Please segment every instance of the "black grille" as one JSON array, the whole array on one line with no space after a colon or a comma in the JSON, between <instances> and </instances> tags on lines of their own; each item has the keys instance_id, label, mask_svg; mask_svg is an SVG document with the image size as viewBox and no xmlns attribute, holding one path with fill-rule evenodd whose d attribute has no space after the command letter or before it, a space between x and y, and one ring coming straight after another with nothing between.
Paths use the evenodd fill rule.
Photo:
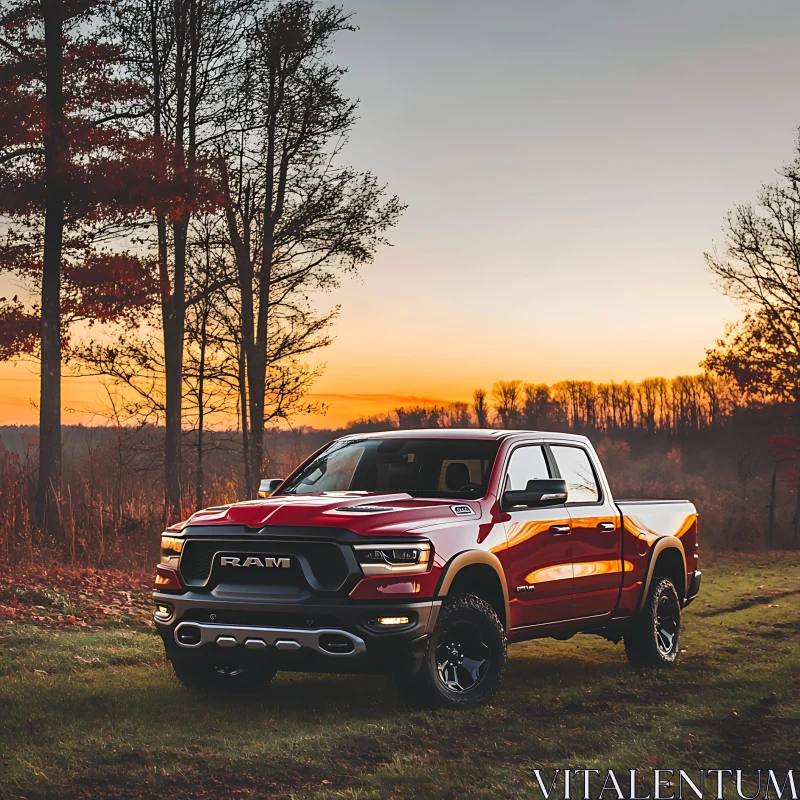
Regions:
<instances>
[{"instance_id":1,"label":"black grille","mask_svg":"<svg viewBox=\"0 0 800 800\"><path fill-rule=\"evenodd\" d=\"M307 556L312 571L317 580L324 585L338 585L347 577L348 569L341 549L336 545L320 543L308 548Z\"/></svg>"},{"instance_id":2,"label":"black grille","mask_svg":"<svg viewBox=\"0 0 800 800\"><path fill-rule=\"evenodd\" d=\"M215 565L212 575L215 583L246 585L293 586L306 586L307 584L298 559L282 553L276 554L270 553L266 557L289 558L290 568L253 566L248 568L239 567ZM257 551L249 551L246 555L254 555L264 561L264 554Z\"/></svg>"},{"instance_id":3,"label":"black grille","mask_svg":"<svg viewBox=\"0 0 800 800\"><path fill-rule=\"evenodd\" d=\"M181 575L188 585L203 585L210 579L210 584L231 583L271 586L313 586L314 580L322 590L336 589L345 582L349 574L348 564L341 546L331 542L259 540L238 541L202 540L187 540L184 546L180 564ZM243 560L249 556L260 558L289 558L290 568L253 566L248 568L220 565L218 555L238 556ZM306 575L303 562L310 574Z\"/></svg>"},{"instance_id":4,"label":"black grille","mask_svg":"<svg viewBox=\"0 0 800 800\"><path fill-rule=\"evenodd\" d=\"M205 582L210 572L214 554L219 551L220 543L189 541L184 544L180 565L181 574L186 582Z\"/></svg>"}]
</instances>

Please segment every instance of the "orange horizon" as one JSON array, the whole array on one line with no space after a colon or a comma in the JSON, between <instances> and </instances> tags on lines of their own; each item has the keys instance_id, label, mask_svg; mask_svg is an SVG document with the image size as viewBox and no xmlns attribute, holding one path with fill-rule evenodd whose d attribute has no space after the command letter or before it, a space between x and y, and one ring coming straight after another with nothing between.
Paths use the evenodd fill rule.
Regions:
<instances>
[{"instance_id":1,"label":"orange horizon","mask_svg":"<svg viewBox=\"0 0 800 800\"><path fill-rule=\"evenodd\" d=\"M292 427L306 426L319 429L338 429L359 418L389 414L396 408L406 406L447 406L457 402L471 402L474 389L480 387L490 392L495 380L510 379L501 375L493 381L475 381L472 389L464 389L465 384L453 388L453 392L336 391L336 386L329 391L319 389L308 394L307 398L327 406L327 413L298 415L292 419ZM38 425L39 378L36 366L33 362L0 363L0 425ZM105 393L100 379L68 376L62 379L62 421L63 425L92 424L103 424L105 418L102 411ZM212 421L209 427L229 427L229 423L220 420ZM559 381L542 379L530 381L552 385ZM700 370L696 368L674 374L697 374ZM604 380L593 379L597 383L627 380L612 378ZM627 378L636 382L654 374ZM330 383L322 376L320 384ZM592 378L574 378L573 380L592 380Z\"/></svg>"},{"instance_id":2,"label":"orange horizon","mask_svg":"<svg viewBox=\"0 0 800 800\"><path fill-rule=\"evenodd\" d=\"M447 405L459 401L425 394L366 392L343 393L339 392L311 392L306 398L328 405L330 410L325 414L299 415L291 420L295 426L306 425L317 428L338 428L357 418L390 413L397 406L412 405ZM32 363L20 364L0 363L0 425L39 425L38 410L39 379ZM102 424L104 420L101 410L103 390L99 380L86 378L64 377L62 381L62 424Z\"/></svg>"}]
</instances>

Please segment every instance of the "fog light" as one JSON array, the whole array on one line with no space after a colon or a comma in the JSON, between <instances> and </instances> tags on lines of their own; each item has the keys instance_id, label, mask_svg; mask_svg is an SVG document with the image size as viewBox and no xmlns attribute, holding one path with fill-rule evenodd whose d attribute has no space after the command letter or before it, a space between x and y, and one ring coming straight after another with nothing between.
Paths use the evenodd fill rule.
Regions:
<instances>
[{"instance_id":1,"label":"fog light","mask_svg":"<svg viewBox=\"0 0 800 800\"><path fill-rule=\"evenodd\" d=\"M410 620L408 616L388 616L384 617L378 617L377 622L383 626L399 626L408 624Z\"/></svg>"},{"instance_id":2,"label":"fog light","mask_svg":"<svg viewBox=\"0 0 800 800\"><path fill-rule=\"evenodd\" d=\"M172 614L172 608L169 604L159 603L156 606L155 617L162 619L169 619Z\"/></svg>"}]
</instances>

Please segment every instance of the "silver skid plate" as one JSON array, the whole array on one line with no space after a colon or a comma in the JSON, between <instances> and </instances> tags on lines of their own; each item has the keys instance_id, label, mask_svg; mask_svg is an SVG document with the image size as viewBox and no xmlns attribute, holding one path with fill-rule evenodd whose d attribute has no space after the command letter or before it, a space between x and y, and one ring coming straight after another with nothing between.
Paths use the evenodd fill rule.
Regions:
<instances>
[{"instance_id":1,"label":"silver skid plate","mask_svg":"<svg viewBox=\"0 0 800 800\"><path fill-rule=\"evenodd\" d=\"M175 641L180 647L190 649L200 647L211 642L223 647L233 647L240 645L256 650L272 646L281 651L289 651L309 648L325 656L338 657L354 657L366 654L366 643L359 637L340 629L299 629L215 624L186 621L176 626L174 633ZM352 643L353 649L346 652L336 652L322 647L319 640L323 637L335 637L344 639ZM201 632L199 641L190 644L180 640L181 630L188 634L190 629Z\"/></svg>"}]
</instances>

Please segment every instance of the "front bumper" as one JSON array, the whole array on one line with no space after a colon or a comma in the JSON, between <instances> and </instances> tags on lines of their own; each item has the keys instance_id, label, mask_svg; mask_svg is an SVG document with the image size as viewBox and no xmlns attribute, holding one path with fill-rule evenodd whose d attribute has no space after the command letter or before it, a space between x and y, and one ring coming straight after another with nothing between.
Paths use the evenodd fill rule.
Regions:
<instances>
[{"instance_id":1,"label":"front bumper","mask_svg":"<svg viewBox=\"0 0 800 800\"><path fill-rule=\"evenodd\" d=\"M301 629L278 627L231 625L188 622L178 623L174 631L174 639L177 645L185 649L193 649L212 644L225 648L242 646L249 650L262 651L272 647L281 652L295 652L305 647L325 656L356 658L366 653L366 643L359 637L343 630L330 628L316 629Z\"/></svg>"},{"instance_id":2,"label":"front bumper","mask_svg":"<svg viewBox=\"0 0 800 800\"><path fill-rule=\"evenodd\" d=\"M170 608L170 615L157 614L154 620L169 658L206 659L231 663L243 658L270 658L282 669L305 671L362 672L381 672L404 668L416 668L427 646L427 639L435 624L442 600L407 602L354 601L350 598L320 598L309 596L303 600L283 600L273 597L267 602L256 597L246 600L221 600L206 593L190 591L180 595L156 591L152 597L157 605ZM374 622L378 616L409 616L409 624L380 630Z\"/></svg>"}]
</instances>

